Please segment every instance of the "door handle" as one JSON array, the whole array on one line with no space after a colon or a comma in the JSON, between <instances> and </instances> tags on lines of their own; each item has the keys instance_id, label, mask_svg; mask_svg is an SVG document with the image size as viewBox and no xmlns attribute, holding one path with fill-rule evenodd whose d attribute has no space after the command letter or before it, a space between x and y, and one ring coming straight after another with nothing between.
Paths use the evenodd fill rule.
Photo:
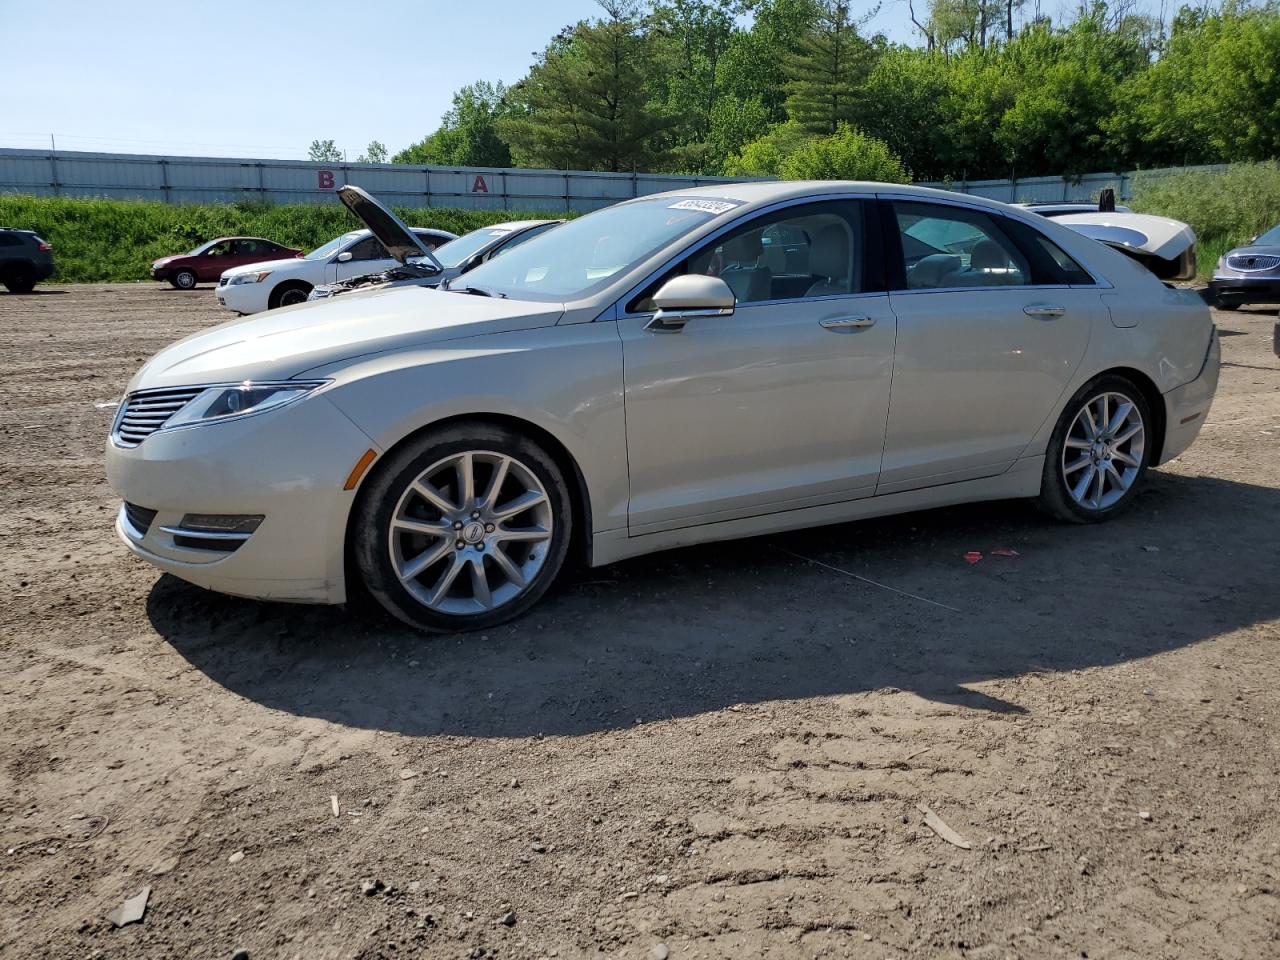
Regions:
<instances>
[{"instance_id":1,"label":"door handle","mask_svg":"<svg viewBox=\"0 0 1280 960\"><path fill-rule=\"evenodd\" d=\"M876 323L874 318L866 316L849 316L824 319L820 321L820 326L826 329L838 332L871 327Z\"/></svg>"},{"instance_id":2,"label":"door handle","mask_svg":"<svg viewBox=\"0 0 1280 960\"><path fill-rule=\"evenodd\" d=\"M1066 308L1061 306L1042 304L1032 304L1024 307L1023 312L1029 317L1045 319L1057 318L1065 314Z\"/></svg>"}]
</instances>

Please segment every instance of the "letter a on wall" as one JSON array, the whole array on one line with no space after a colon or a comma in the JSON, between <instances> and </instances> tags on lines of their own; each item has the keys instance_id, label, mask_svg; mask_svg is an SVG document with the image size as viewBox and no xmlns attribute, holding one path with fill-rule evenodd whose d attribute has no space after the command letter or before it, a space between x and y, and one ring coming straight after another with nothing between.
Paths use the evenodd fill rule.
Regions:
<instances>
[{"instance_id":1,"label":"letter a on wall","mask_svg":"<svg viewBox=\"0 0 1280 960\"><path fill-rule=\"evenodd\" d=\"M476 175L473 184L472 192L479 193L489 193L485 178L481 175Z\"/></svg>"}]
</instances>

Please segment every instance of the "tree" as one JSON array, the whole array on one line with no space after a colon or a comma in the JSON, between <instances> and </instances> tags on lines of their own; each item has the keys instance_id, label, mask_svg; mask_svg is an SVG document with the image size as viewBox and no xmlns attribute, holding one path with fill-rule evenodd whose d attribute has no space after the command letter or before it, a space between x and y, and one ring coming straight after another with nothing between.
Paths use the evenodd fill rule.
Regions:
<instances>
[{"instance_id":1,"label":"tree","mask_svg":"<svg viewBox=\"0 0 1280 960\"><path fill-rule=\"evenodd\" d=\"M316 162L333 163L341 163L344 159L343 153L336 145L334 139L320 140L312 140L309 149L309 160Z\"/></svg>"},{"instance_id":2,"label":"tree","mask_svg":"<svg viewBox=\"0 0 1280 960\"><path fill-rule=\"evenodd\" d=\"M834 134L841 124L856 120L861 104L860 90L875 61L875 49L858 33L859 23L852 18L849 0L823 0L818 12L816 25L800 44L799 52L789 59L786 107L787 115L813 134Z\"/></svg>"},{"instance_id":3,"label":"tree","mask_svg":"<svg viewBox=\"0 0 1280 960\"><path fill-rule=\"evenodd\" d=\"M453 95L451 109L444 114L439 128L427 137L397 154L392 162L457 166L511 167L510 147L498 131L498 121L510 112L507 88L500 82L493 84L482 80L461 88Z\"/></svg>"},{"instance_id":4,"label":"tree","mask_svg":"<svg viewBox=\"0 0 1280 960\"><path fill-rule=\"evenodd\" d=\"M809 136L795 120L774 126L763 136L745 145L739 154L729 158L724 167L724 173L728 176L778 176L785 160L804 145Z\"/></svg>"},{"instance_id":5,"label":"tree","mask_svg":"<svg viewBox=\"0 0 1280 960\"><path fill-rule=\"evenodd\" d=\"M779 172L783 179L810 180L863 180L902 183L910 182L910 175L900 160L884 142L868 136L846 124L841 124L836 133L826 137L809 139L782 161Z\"/></svg>"},{"instance_id":6,"label":"tree","mask_svg":"<svg viewBox=\"0 0 1280 960\"><path fill-rule=\"evenodd\" d=\"M885 142L889 147L918 178L939 181L963 166L953 136L950 93L952 80L950 60L939 53L906 46L895 46L884 52L863 86L864 108L859 113L859 127L869 135Z\"/></svg>"},{"instance_id":7,"label":"tree","mask_svg":"<svg viewBox=\"0 0 1280 960\"><path fill-rule=\"evenodd\" d=\"M654 52L653 38L645 31L635 0L599 0L606 17L593 22L581 22L554 39L525 78L512 87L513 113L499 122L499 130L511 145L513 156L523 165L626 171L648 169L662 155L656 137L673 123L649 97L649 71Z\"/></svg>"},{"instance_id":8,"label":"tree","mask_svg":"<svg viewBox=\"0 0 1280 960\"><path fill-rule=\"evenodd\" d=\"M364 153L357 158L357 162L362 163L386 163L388 156L388 150L386 146L379 141L375 140L369 143Z\"/></svg>"}]
</instances>

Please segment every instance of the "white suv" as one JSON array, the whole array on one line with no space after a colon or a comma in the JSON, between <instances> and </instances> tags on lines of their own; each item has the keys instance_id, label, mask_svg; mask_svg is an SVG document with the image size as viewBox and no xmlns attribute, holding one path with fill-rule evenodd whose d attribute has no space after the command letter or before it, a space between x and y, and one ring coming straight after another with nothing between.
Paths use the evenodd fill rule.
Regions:
<instances>
[{"instance_id":1,"label":"white suv","mask_svg":"<svg viewBox=\"0 0 1280 960\"><path fill-rule=\"evenodd\" d=\"M215 293L219 304L242 315L306 301L313 287L390 269L399 263L367 228L344 234L300 257L258 263L225 271L221 276ZM440 230L415 228L410 231L422 247L422 254L456 238L455 234Z\"/></svg>"}]
</instances>

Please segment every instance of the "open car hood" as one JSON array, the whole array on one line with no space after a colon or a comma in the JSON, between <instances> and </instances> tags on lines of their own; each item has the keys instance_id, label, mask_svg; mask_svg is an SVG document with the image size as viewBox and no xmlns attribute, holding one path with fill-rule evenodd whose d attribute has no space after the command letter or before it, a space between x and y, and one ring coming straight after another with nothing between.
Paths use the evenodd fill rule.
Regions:
<instances>
[{"instance_id":1,"label":"open car hood","mask_svg":"<svg viewBox=\"0 0 1280 960\"><path fill-rule=\"evenodd\" d=\"M362 188L348 184L339 188L337 193L344 205L363 222L383 245L392 257L403 264L410 258L425 257L439 272L444 270L432 253L399 218Z\"/></svg>"},{"instance_id":2,"label":"open car hood","mask_svg":"<svg viewBox=\"0 0 1280 960\"><path fill-rule=\"evenodd\" d=\"M1141 263L1162 280L1190 280L1196 277L1196 237L1191 227L1183 222L1153 215L1128 212L1089 212L1055 217L1056 222L1125 253Z\"/></svg>"}]
</instances>

